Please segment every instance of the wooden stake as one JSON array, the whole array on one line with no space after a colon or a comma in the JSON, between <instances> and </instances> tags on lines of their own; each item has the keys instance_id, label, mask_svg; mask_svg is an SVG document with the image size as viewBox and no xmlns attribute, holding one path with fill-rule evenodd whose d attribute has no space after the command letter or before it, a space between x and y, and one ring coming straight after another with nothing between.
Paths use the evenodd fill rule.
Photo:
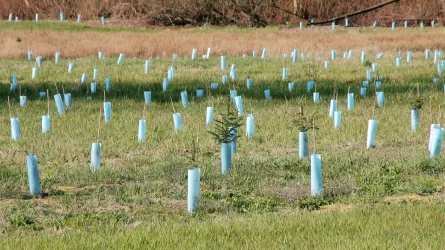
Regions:
<instances>
[{"instance_id":1,"label":"wooden stake","mask_svg":"<svg viewBox=\"0 0 445 250\"><path fill-rule=\"evenodd\" d=\"M59 91L57 85L55 84L56 91L59 95Z\"/></svg>"},{"instance_id":2,"label":"wooden stake","mask_svg":"<svg viewBox=\"0 0 445 250\"><path fill-rule=\"evenodd\" d=\"M10 102L10 98L8 95L8 105L10 117L11 120L12 118L12 112Z\"/></svg>"},{"instance_id":3,"label":"wooden stake","mask_svg":"<svg viewBox=\"0 0 445 250\"><path fill-rule=\"evenodd\" d=\"M145 120L146 114L146 105L144 102L143 111L142 119Z\"/></svg>"},{"instance_id":4,"label":"wooden stake","mask_svg":"<svg viewBox=\"0 0 445 250\"><path fill-rule=\"evenodd\" d=\"M98 124L97 137L97 143L99 143L100 134L101 122L102 109L100 106L99 120Z\"/></svg>"},{"instance_id":5,"label":"wooden stake","mask_svg":"<svg viewBox=\"0 0 445 250\"><path fill-rule=\"evenodd\" d=\"M432 125L433 120L432 105L432 101L430 96L430 104L429 108L430 114L430 118L431 122L430 122Z\"/></svg>"},{"instance_id":6,"label":"wooden stake","mask_svg":"<svg viewBox=\"0 0 445 250\"><path fill-rule=\"evenodd\" d=\"M441 113L441 108L439 104L438 111L438 116L437 125L438 123L440 127Z\"/></svg>"},{"instance_id":7,"label":"wooden stake","mask_svg":"<svg viewBox=\"0 0 445 250\"><path fill-rule=\"evenodd\" d=\"M316 151L316 137L315 122L315 118L313 118L313 137L314 143L313 152L315 155Z\"/></svg>"},{"instance_id":8,"label":"wooden stake","mask_svg":"<svg viewBox=\"0 0 445 250\"><path fill-rule=\"evenodd\" d=\"M62 89L64 96L65 94L65 90L63 84L62 85Z\"/></svg>"},{"instance_id":9,"label":"wooden stake","mask_svg":"<svg viewBox=\"0 0 445 250\"><path fill-rule=\"evenodd\" d=\"M47 92L47 107L48 111L47 115L49 116L50 112L50 102L49 97L50 99L49 94L49 93L48 88L46 92Z\"/></svg>"},{"instance_id":10,"label":"wooden stake","mask_svg":"<svg viewBox=\"0 0 445 250\"><path fill-rule=\"evenodd\" d=\"M21 89L21 85L19 83L19 95L22 96Z\"/></svg>"},{"instance_id":11,"label":"wooden stake","mask_svg":"<svg viewBox=\"0 0 445 250\"><path fill-rule=\"evenodd\" d=\"M176 113L173 102L171 96L170 97L170 98L172 106L174 113Z\"/></svg>"},{"instance_id":12,"label":"wooden stake","mask_svg":"<svg viewBox=\"0 0 445 250\"><path fill-rule=\"evenodd\" d=\"M376 100L375 99L373 104L372 111L372 120L374 120L375 108L376 104Z\"/></svg>"},{"instance_id":13,"label":"wooden stake","mask_svg":"<svg viewBox=\"0 0 445 250\"><path fill-rule=\"evenodd\" d=\"M104 102L106 102L106 90L104 90Z\"/></svg>"}]
</instances>

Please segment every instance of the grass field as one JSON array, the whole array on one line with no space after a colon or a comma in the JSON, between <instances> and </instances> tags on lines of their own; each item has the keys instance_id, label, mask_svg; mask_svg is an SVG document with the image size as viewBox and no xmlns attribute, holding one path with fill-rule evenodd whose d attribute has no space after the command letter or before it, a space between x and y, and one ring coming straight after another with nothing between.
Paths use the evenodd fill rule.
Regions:
<instances>
[{"instance_id":1,"label":"grass field","mask_svg":"<svg viewBox=\"0 0 445 250\"><path fill-rule=\"evenodd\" d=\"M144 58L128 55L121 66L116 64L117 58L108 55L102 60L97 59L97 48L92 48L88 57L77 58L65 55L66 43L56 40L48 46L60 49L62 59L58 65L46 55L36 79L31 79L31 71L36 62L26 60L25 52L11 49L6 59L0 60L0 118L0 216L1 248L12 249L46 248L111 249L135 248L170 249L182 248L215 249L221 248L276 249L300 248L345 249L381 248L406 249L442 249L444 235L444 165L442 155L430 160L428 149L430 123L443 123L444 117L439 115L439 106L444 106L443 76L435 86L432 79L437 76L437 68L432 59L424 60L424 48L436 49L430 39L420 38L427 42L413 41L413 61L408 63L404 60L401 67L395 67L396 50L408 42L398 39L409 33L440 37L443 28L432 30L362 30L357 36L385 37L392 42L392 49L366 49L368 62L378 62L378 75L382 76L382 90L385 94L385 105L373 111L375 104L374 86L371 82L365 97L358 95L368 67L360 63L361 48L354 44L354 56L346 61L341 55L350 48L319 45L320 51L314 51L311 46L302 47L299 52L306 52L308 58L292 65L290 58L283 60L282 53L290 54L293 48L270 44L271 56L265 59L251 57L251 51L255 48L260 56L262 47L246 45L243 50L250 53L245 59L235 50L227 54L227 65L237 64L238 80L221 85L222 73L218 49L209 60L199 59L192 62L190 55L193 45L182 45L180 52L171 47L164 57L152 56L150 74L144 74ZM255 137L250 139L245 136L245 125L239 129L238 152L233 158L233 172L225 176L221 174L220 146L207 131L213 128L205 125L206 106L214 106L216 115L226 109L229 90L234 88L243 98L245 113L255 116ZM310 197L310 160L298 160L298 130L292 122L301 106L307 113L317 115L316 152L322 154L324 195L316 198ZM102 106L105 77L111 77L112 87L106 98L112 103L112 120L101 127L102 163L100 170L93 174L89 170L91 143L96 140L99 110ZM187 168L201 167L201 200L198 212L193 215L187 214ZM28 181L26 169L26 152L37 153L43 198L34 198L28 195ZM419 128L414 134L410 128L410 102L415 98L417 83L424 103ZM57 86L58 90L73 93L73 105L64 116L58 115L52 98ZM147 142L137 143L138 120L143 116L144 91L152 90L153 104L147 106L145 117L147 121ZM329 102L338 90L338 110L342 111L342 128L334 129L333 121L328 118ZM17 142L11 141L9 113L6 99L10 95L13 115L20 119L21 139ZM46 99L39 99L39 91L50 91L51 133L41 133L41 116L47 113ZM365 150L367 123L373 115L378 122L375 148ZM1 39L11 40L29 31L28 25L17 30L2 23L0 29ZM19 106L19 92L9 93L12 72L16 74L23 95L27 95L28 103L24 108ZM315 104L306 89L307 81L315 78L322 102ZM173 130L172 101L175 111L182 113L184 130L177 133ZM162 92L162 79L173 64L177 72L166 92ZM65 34L50 26L44 31L32 31L35 38ZM89 86L94 67L99 70L97 94L90 93ZM186 32L204 37L215 32L231 35L229 30L190 30ZM355 107L351 112L346 109L346 96L348 89L355 94ZM179 93L187 89L190 107L182 108ZM323 68L331 49L337 49L338 58ZM252 33L269 32L286 37L290 32L270 28ZM198 156L196 161L191 161L192 141L198 141ZM335 32L338 42L355 36L349 32ZM309 30L319 39L333 35L326 32ZM91 31L74 30L66 35L87 36ZM281 80L283 64L289 69L288 80ZM88 83L79 87L82 73L88 73ZM205 98L196 98L195 89L205 89ZM118 29L106 31L107 35L122 36ZM246 89L247 76L253 79L253 89ZM270 89L272 99L264 100L264 89ZM73 74L67 72L69 62L75 63ZM209 89L210 82L220 82L217 89ZM310 131L309 147L313 152L314 140ZM288 82L295 82L295 89L289 93ZM128 49L124 44L116 45L116 51ZM376 60L376 51L385 53L382 59ZM179 52L178 60L170 60L174 52ZM173 37L182 35L182 31L171 31ZM32 48L34 56L41 55L39 49ZM59 49L45 50L51 56ZM144 50L150 50L149 45L143 45Z\"/></svg>"}]
</instances>

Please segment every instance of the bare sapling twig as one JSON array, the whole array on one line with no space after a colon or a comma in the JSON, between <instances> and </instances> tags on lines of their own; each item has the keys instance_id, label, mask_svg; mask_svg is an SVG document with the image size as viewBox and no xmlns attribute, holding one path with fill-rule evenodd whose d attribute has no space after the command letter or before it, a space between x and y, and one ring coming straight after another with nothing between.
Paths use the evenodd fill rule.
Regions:
<instances>
[{"instance_id":1,"label":"bare sapling twig","mask_svg":"<svg viewBox=\"0 0 445 250\"><path fill-rule=\"evenodd\" d=\"M170 98L172 106L174 113L176 113L176 112L172 99L170 95Z\"/></svg>"},{"instance_id":2,"label":"bare sapling twig","mask_svg":"<svg viewBox=\"0 0 445 250\"><path fill-rule=\"evenodd\" d=\"M99 143L100 136L101 122L102 111L102 107L100 107L99 119L97 120L99 120L98 124L97 137L97 143Z\"/></svg>"}]
</instances>

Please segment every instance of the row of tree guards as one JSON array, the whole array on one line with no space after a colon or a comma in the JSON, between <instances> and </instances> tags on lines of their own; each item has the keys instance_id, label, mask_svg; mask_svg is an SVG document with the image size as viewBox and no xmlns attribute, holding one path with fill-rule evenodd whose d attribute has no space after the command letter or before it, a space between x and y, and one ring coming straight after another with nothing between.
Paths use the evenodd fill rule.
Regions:
<instances>
[{"instance_id":1,"label":"row of tree guards","mask_svg":"<svg viewBox=\"0 0 445 250\"><path fill-rule=\"evenodd\" d=\"M19 21L19 17L16 15L15 14L15 18L13 13L9 13L8 18L8 22L12 22L13 20L17 22ZM59 20L62 22L66 21L65 17L63 12L60 12L59 15ZM38 23L41 21L41 18L40 18L38 13L36 13L35 16L35 22ZM77 14L77 23L81 24L82 18L81 14ZM100 18L102 25L105 25L105 18L106 17L102 16Z\"/></svg>"},{"instance_id":2,"label":"row of tree guards","mask_svg":"<svg viewBox=\"0 0 445 250\"><path fill-rule=\"evenodd\" d=\"M14 15L14 13L9 13L7 21L10 22L14 22L12 21L18 22L19 20L18 14ZM65 19L64 13L60 11L59 16L59 20L62 22L67 21L67 19ZM347 16L341 19L344 19L344 27L349 27L349 20ZM82 21L82 16L81 14L77 14L76 22L80 24ZM36 23L39 23L41 20L38 13L35 14L35 19L34 19ZM338 22L337 23L334 19L331 23L332 30L334 31ZM410 27L409 24L408 20L403 21L403 27L406 28ZM299 26L300 30L303 30L305 26L305 22L299 22ZM429 23L430 27L433 28L435 27L435 20L431 20ZM101 15L100 20L103 26L104 24L105 26L105 17ZM397 24L394 20L391 24L391 29L394 30ZM314 25L319 24L313 20L311 20L311 22L307 24L311 26ZM374 21L372 25L374 28L378 27L378 22ZM423 29L425 26L424 22L420 22L419 27ZM288 21L286 24L289 25Z\"/></svg>"},{"instance_id":3,"label":"row of tree guards","mask_svg":"<svg viewBox=\"0 0 445 250\"><path fill-rule=\"evenodd\" d=\"M232 156L237 150L238 129L245 124L247 138L255 137L255 123L254 114L245 115L242 96L234 88L229 91L229 98L226 112L220 112L219 119L214 119L214 107L210 106L206 108L205 124L209 126L213 124L214 128L208 131L221 146L221 174L229 174L232 170ZM312 129L313 143L313 152L310 156L311 166L311 195L316 196L321 195L323 190L322 173L322 156L316 152L316 119L303 112L303 106L293 122L299 129L299 159L309 158L309 138L308 131ZM382 83L383 79L378 73L378 63L367 64L366 53L361 51L361 63L367 67L365 76L361 86L359 94L363 97L367 95L367 88L374 87L375 99L372 109L372 116L368 123L366 146L367 150L374 147L378 121L374 119L374 111L376 107L383 107L385 99ZM99 109L97 136L96 142L92 142L90 168L93 173L99 170L101 159L101 145L100 141L101 121L111 122L112 105L106 98L106 93L112 90L110 77L106 77L103 95L103 105ZM200 173L199 167L188 170L188 201L187 210L194 213L199 205ZM39 176L37 164L37 157L35 153L27 154L27 162L30 194L38 196L40 193ZM439 108L439 116L437 124L431 124L428 148L431 157L437 156L440 152L444 133L444 129L440 127L440 119L441 113ZM71 107L73 103L70 93L65 93L65 89L62 84L63 100L57 85L55 85L54 102L59 115L64 115ZM146 124L145 113L146 107L152 103L152 91L144 91L143 95L144 101L142 118L138 122L138 142L143 144L146 140ZM338 108L337 101L338 95L335 90L333 97L330 101L328 113L328 118L333 120L334 128L340 128L342 124L342 113ZM412 105L411 116L411 129L414 133L419 125L419 112L423 104L417 85L417 95ZM39 93L41 98L47 98L47 114L42 116L42 133L50 133L50 95L48 89ZM8 95L8 103L11 125L11 135L12 141L18 141L20 137L20 125L18 117L14 117ZM27 98L22 93L22 89L15 74L12 74L11 92L15 92L18 86L21 107L27 107ZM433 83L437 84L445 66L445 60L441 60L442 52L435 50L434 55L434 64L438 63L437 77L433 79ZM183 128L181 115L176 109L174 103L171 98L174 130L178 134ZM307 85L307 92L312 93L314 105L320 103L320 97L315 80L308 80ZM176 68L172 65L163 79L162 84L163 91L167 91L176 74ZM235 80L239 78L236 65L232 63L229 76L223 75L221 79L223 85L228 84L228 78ZM347 100L347 111L354 110L354 94L348 87ZM188 93L185 89L180 93L181 103L184 109L189 108ZM37 79L37 68L43 66L43 58L38 55L31 79ZM286 53L283 58L283 70L281 78L285 82L288 78L288 69L284 65ZM291 52L292 63L297 63L299 53L297 48ZM227 71L226 57L221 55L221 71ZM196 89L195 94L197 98L203 98L205 94L205 89ZM150 73L151 60L146 60L144 66L144 73ZM254 84L252 78L248 77L246 81L246 89L252 89ZM264 89L264 96L267 101L271 99L271 89ZM344 59L350 59L355 52L351 50L344 52ZM83 73L79 84L86 84L88 78L87 74ZM124 54L120 54L117 61L117 65L122 65L125 58ZM408 50L406 60L407 64L413 60L413 54ZM402 59L400 51L396 59L396 66L400 66ZM294 91L295 84L289 81L288 86L289 93ZM55 64L60 63L60 52L55 52ZM68 66L68 74L73 73L74 63L70 62ZM91 82L91 93L97 92L97 84ZM193 49L191 60L197 60L197 49ZM98 69L93 69L93 80L97 79L99 73ZM425 49L425 59L430 59L431 50ZM331 61L335 61L337 53L334 49L331 53ZM202 59L208 59L211 55L210 47ZM219 87L218 83L212 82L209 89L215 89ZM261 58L267 58L267 49L264 47ZM98 52L98 59L104 59L103 52ZM32 60L32 52L28 51L28 60ZM302 61L307 57L304 51L301 55ZM377 59L383 58L383 53L378 53ZM178 59L178 55L174 54L173 61ZM256 57L256 51L253 51L252 56ZM374 86L369 86L371 82Z\"/></svg>"}]
</instances>

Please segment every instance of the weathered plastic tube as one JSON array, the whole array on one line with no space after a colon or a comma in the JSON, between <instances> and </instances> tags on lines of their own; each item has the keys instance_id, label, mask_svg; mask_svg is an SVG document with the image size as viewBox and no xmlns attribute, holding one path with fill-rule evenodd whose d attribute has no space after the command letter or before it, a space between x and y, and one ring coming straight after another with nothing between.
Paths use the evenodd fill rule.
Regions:
<instances>
[{"instance_id":1,"label":"weathered plastic tube","mask_svg":"<svg viewBox=\"0 0 445 250\"><path fill-rule=\"evenodd\" d=\"M294 83L293 82L289 82L288 84L288 88L289 92L292 92L294 89Z\"/></svg>"},{"instance_id":2,"label":"weathered plastic tube","mask_svg":"<svg viewBox=\"0 0 445 250\"><path fill-rule=\"evenodd\" d=\"M224 84L228 83L228 76L226 75L222 75L222 84Z\"/></svg>"},{"instance_id":3,"label":"weathered plastic tube","mask_svg":"<svg viewBox=\"0 0 445 250\"><path fill-rule=\"evenodd\" d=\"M97 77L99 72L98 69L93 69L93 80L96 80Z\"/></svg>"},{"instance_id":4,"label":"weathered plastic tube","mask_svg":"<svg viewBox=\"0 0 445 250\"><path fill-rule=\"evenodd\" d=\"M301 159L305 158L309 156L308 139L308 132L306 131L300 131L299 134L299 159Z\"/></svg>"},{"instance_id":5,"label":"weathered plastic tube","mask_svg":"<svg viewBox=\"0 0 445 250\"><path fill-rule=\"evenodd\" d=\"M396 67L400 67L402 62L401 58L399 57L397 57L396 60Z\"/></svg>"},{"instance_id":6,"label":"weathered plastic tube","mask_svg":"<svg viewBox=\"0 0 445 250\"><path fill-rule=\"evenodd\" d=\"M188 106L188 98L187 93L186 91L182 91L181 94L181 100L183 108L187 108Z\"/></svg>"},{"instance_id":7,"label":"weathered plastic tube","mask_svg":"<svg viewBox=\"0 0 445 250\"><path fill-rule=\"evenodd\" d=\"M11 118L11 136L13 141L18 141L20 138L20 130L19 119L17 118Z\"/></svg>"},{"instance_id":8,"label":"weathered plastic tube","mask_svg":"<svg viewBox=\"0 0 445 250\"><path fill-rule=\"evenodd\" d=\"M366 59L366 55L365 51L361 51L361 64L363 64L364 63Z\"/></svg>"},{"instance_id":9,"label":"weathered plastic tube","mask_svg":"<svg viewBox=\"0 0 445 250\"><path fill-rule=\"evenodd\" d=\"M253 82L251 78L247 78L246 83L246 85L247 89L251 89L253 86Z\"/></svg>"},{"instance_id":10,"label":"weathered plastic tube","mask_svg":"<svg viewBox=\"0 0 445 250\"><path fill-rule=\"evenodd\" d=\"M72 104L72 100L71 93L68 93L64 94L64 102L67 109L71 108Z\"/></svg>"},{"instance_id":11,"label":"weathered plastic tube","mask_svg":"<svg viewBox=\"0 0 445 250\"><path fill-rule=\"evenodd\" d=\"M196 212L199 206L200 196L200 169L198 168L188 169L188 178L187 183L188 181L187 194L187 212L192 213Z\"/></svg>"},{"instance_id":12,"label":"weathered plastic tube","mask_svg":"<svg viewBox=\"0 0 445 250\"><path fill-rule=\"evenodd\" d=\"M50 131L50 117L49 115L45 115L43 116L42 117L42 133L46 133Z\"/></svg>"},{"instance_id":13,"label":"weathered plastic tube","mask_svg":"<svg viewBox=\"0 0 445 250\"><path fill-rule=\"evenodd\" d=\"M267 49L265 48L263 48L262 55L261 59L262 58L263 59L267 57Z\"/></svg>"},{"instance_id":14,"label":"weathered plastic tube","mask_svg":"<svg viewBox=\"0 0 445 250\"><path fill-rule=\"evenodd\" d=\"M329 118L332 119L334 118L334 112L337 111L337 100L333 99L332 98L330 102L329 113Z\"/></svg>"},{"instance_id":15,"label":"weathered plastic tube","mask_svg":"<svg viewBox=\"0 0 445 250\"><path fill-rule=\"evenodd\" d=\"M384 104L384 92L376 92L377 99L377 103L379 107L383 106Z\"/></svg>"},{"instance_id":16,"label":"weathered plastic tube","mask_svg":"<svg viewBox=\"0 0 445 250\"><path fill-rule=\"evenodd\" d=\"M38 68L34 67L32 69L32 79L36 79L37 75L37 69Z\"/></svg>"},{"instance_id":17,"label":"weathered plastic tube","mask_svg":"<svg viewBox=\"0 0 445 250\"><path fill-rule=\"evenodd\" d=\"M141 120L143 119L139 120L138 129L138 142L140 143L145 142L146 138L146 120Z\"/></svg>"},{"instance_id":18,"label":"weathered plastic tube","mask_svg":"<svg viewBox=\"0 0 445 250\"><path fill-rule=\"evenodd\" d=\"M232 89L228 92L230 92L230 96L232 100L232 102L236 104L236 99L235 99L237 96L237 91L234 89Z\"/></svg>"},{"instance_id":19,"label":"weathered plastic tube","mask_svg":"<svg viewBox=\"0 0 445 250\"><path fill-rule=\"evenodd\" d=\"M31 153L27 155L27 165L28 181L30 194L36 196L40 196L40 187L39 174L38 167L37 158L34 153L33 155Z\"/></svg>"},{"instance_id":20,"label":"weathered plastic tube","mask_svg":"<svg viewBox=\"0 0 445 250\"><path fill-rule=\"evenodd\" d=\"M27 96L20 96L20 106L22 107L26 106L27 100Z\"/></svg>"},{"instance_id":21,"label":"weathered plastic tube","mask_svg":"<svg viewBox=\"0 0 445 250\"><path fill-rule=\"evenodd\" d=\"M237 108L238 114L238 116L243 116L244 112L243 114L243 108L242 97L240 96L236 96L235 99L235 104Z\"/></svg>"},{"instance_id":22,"label":"weathered plastic tube","mask_svg":"<svg viewBox=\"0 0 445 250\"><path fill-rule=\"evenodd\" d=\"M332 50L331 53L331 58L333 61L336 60L337 55L336 50Z\"/></svg>"},{"instance_id":23,"label":"weathered plastic tube","mask_svg":"<svg viewBox=\"0 0 445 250\"><path fill-rule=\"evenodd\" d=\"M226 67L227 69L226 64L226 57L225 56L221 56L221 69L222 71L226 71Z\"/></svg>"},{"instance_id":24,"label":"weathered plastic tube","mask_svg":"<svg viewBox=\"0 0 445 250\"><path fill-rule=\"evenodd\" d=\"M85 73L83 73L81 79L81 84L85 84L87 81L87 74Z\"/></svg>"},{"instance_id":25,"label":"weathered plastic tube","mask_svg":"<svg viewBox=\"0 0 445 250\"><path fill-rule=\"evenodd\" d=\"M366 148L368 149L372 147L373 147L376 134L377 124L377 120L369 120L368 123L367 137Z\"/></svg>"},{"instance_id":26,"label":"weathered plastic tube","mask_svg":"<svg viewBox=\"0 0 445 250\"><path fill-rule=\"evenodd\" d=\"M314 86L315 82L313 80L309 80L307 83L307 92L310 93L314 88Z\"/></svg>"},{"instance_id":27,"label":"weathered plastic tube","mask_svg":"<svg viewBox=\"0 0 445 250\"><path fill-rule=\"evenodd\" d=\"M109 92L111 89L111 80L108 76L107 78L105 78L106 91Z\"/></svg>"},{"instance_id":28,"label":"weathered plastic tube","mask_svg":"<svg viewBox=\"0 0 445 250\"><path fill-rule=\"evenodd\" d=\"M439 127L435 127L434 129L433 127L433 138L431 146L430 157L432 158L440 154L441 149L441 145L443 141L444 131L444 129Z\"/></svg>"},{"instance_id":29,"label":"weathered plastic tube","mask_svg":"<svg viewBox=\"0 0 445 250\"><path fill-rule=\"evenodd\" d=\"M59 114L61 115L65 113L65 110L63 102L60 94L56 94L55 96L54 94L54 98L56 106L57 109Z\"/></svg>"},{"instance_id":30,"label":"weathered plastic tube","mask_svg":"<svg viewBox=\"0 0 445 250\"><path fill-rule=\"evenodd\" d=\"M124 59L124 57L125 57L123 53L120 53L119 57L118 58L117 64L120 65L123 63Z\"/></svg>"},{"instance_id":31,"label":"weathered plastic tube","mask_svg":"<svg viewBox=\"0 0 445 250\"><path fill-rule=\"evenodd\" d=\"M206 110L206 125L208 125L212 123L213 121L214 112L214 108L212 107L207 107Z\"/></svg>"},{"instance_id":32,"label":"weathered plastic tube","mask_svg":"<svg viewBox=\"0 0 445 250\"><path fill-rule=\"evenodd\" d=\"M282 79L283 81L287 79L288 69L289 68L283 68Z\"/></svg>"},{"instance_id":33,"label":"weathered plastic tube","mask_svg":"<svg viewBox=\"0 0 445 250\"><path fill-rule=\"evenodd\" d=\"M412 109L411 112L411 128L412 132L416 132L417 129L419 124L418 110L416 109Z\"/></svg>"},{"instance_id":34,"label":"weathered plastic tube","mask_svg":"<svg viewBox=\"0 0 445 250\"><path fill-rule=\"evenodd\" d=\"M319 92L313 92L313 100L315 104L320 102L320 96Z\"/></svg>"},{"instance_id":35,"label":"weathered plastic tube","mask_svg":"<svg viewBox=\"0 0 445 250\"><path fill-rule=\"evenodd\" d=\"M204 97L204 90L202 89L196 89L196 97L200 98Z\"/></svg>"},{"instance_id":36,"label":"weathered plastic tube","mask_svg":"<svg viewBox=\"0 0 445 250\"><path fill-rule=\"evenodd\" d=\"M360 87L360 95L362 96L366 96L366 91L367 91L366 87L362 87L361 89Z\"/></svg>"},{"instance_id":37,"label":"weathered plastic tube","mask_svg":"<svg viewBox=\"0 0 445 250\"><path fill-rule=\"evenodd\" d=\"M432 144L434 139L435 133L434 135L435 131L436 128L440 128L440 124L431 124L430 127L430 133L428 147L428 151L431 153Z\"/></svg>"},{"instance_id":38,"label":"weathered plastic tube","mask_svg":"<svg viewBox=\"0 0 445 250\"><path fill-rule=\"evenodd\" d=\"M412 53L413 52L409 51L407 53L406 61L407 63L411 62L412 58Z\"/></svg>"},{"instance_id":39,"label":"weathered plastic tube","mask_svg":"<svg viewBox=\"0 0 445 250\"><path fill-rule=\"evenodd\" d=\"M90 165L90 169L93 173L97 171L100 167L101 157L101 144L97 142L95 144L93 141L92 145L91 154Z\"/></svg>"},{"instance_id":40,"label":"weathered plastic tube","mask_svg":"<svg viewBox=\"0 0 445 250\"><path fill-rule=\"evenodd\" d=\"M146 105L148 105L152 103L151 96L151 91L144 91L144 100Z\"/></svg>"},{"instance_id":41,"label":"weathered plastic tube","mask_svg":"<svg viewBox=\"0 0 445 250\"><path fill-rule=\"evenodd\" d=\"M352 110L354 107L354 93L348 93L347 100L347 106L348 110Z\"/></svg>"},{"instance_id":42,"label":"weathered plastic tube","mask_svg":"<svg viewBox=\"0 0 445 250\"><path fill-rule=\"evenodd\" d=\"M97 87L96 83L94 82L93 81L90 85L90 89L91 93L96 93Z\"/></svg>"},{"instance_id":43,"label":"weathered plastic tube","mask_svg":"<svg viewBox=\"0 0 445 250\"><path fill-rule=\"evenodd\" d=\"M68 68L68 73L72 73L74 67L74 63L69 63Z\"/></svg>"},{"instance_id":44,"label":"weathered plastic tube","mask_svg":"<svg viewBox=\"0 0 445 250\"><path fill-rule=\"evenodd\" d=\"M255 132L254 125L254 116L251 114L250 113L247 117L246 124L246 135L249 139L250 138L254 137Z\"/></svg>"},{"instance_id":45,"label":"weathered plastic tube","mask_svg":"<svg viewBox=\"0 0 445 250\"><path fill-rule=\"evenodd\" d=\"M312 154L311 157L311 196L315 197L321 194L323 190L322 170L322 166L321 155L319 154Z\"/></svg>"},{"instance_id":46,"label":"weathered plastic tube","mask_svg":"<svg viewBox=\"0 0 445 250\"><path fill-rule=\"evenodd\" d=\"M182 130L182 122L181 118L180 113L175 113L173 114L174 128L177 133L180 130Z\"/></svg>"},{"instance_id":47,"label":"weathered plastic tube","mask_svg":"<svg viewBox=\"0 0 445 250\"><path fill-rule=\"evenodd\" d=\"M192 51L192 55L191 58L192 60L196 60L197 58L197 50L195 47Z\"/></svg>"},{"instance_id":48,"label":"weathered plastic tube","mask_svg":"<svg viewBox=\"0 0 445 250\"><path fill-rule=\"evenodd\" d=\"M55 64L58 64L60 60L60 52L55 52Z\"/></svg>"},{"instance_id":49,"label":"weathered plastic tube","mask_svg":"<svg viewBox=\"0 0 445 250\"><path fill-rule=\"evenodd\" d=\"M111 102L105 102L103 103L104 107L104 118L105 122L110 122L111 120L112 111L112 107Z\"/></svg>"},{"instance_id":50,"label":"weathered plastic tube","mask_svg":"<svg viewBox=\"0 0 445 250\"><path fill-rule=\"evenodd\" d=\"M334 128L340 128L342 122L341 113L340 111L335 111L334 114Z\"/></svg>"},{"instance_id":51,"label":"weathered plastic tube","mask_svg":"<svg viewBox=\"0 0 445 250\"><path fill-rule=\"evenodd\" d=\"M292 58L292 62L293 64L297 63L298 59L298 51L299 53L298 49L294 49L293 52Z\"/></svg>"},{"instance_id":52,"label":"weathered plastic tube","mask_svg":"<svg viewBox=\"0 0 445 250\"><path fill-rule=\"evenodd\" d=\"M231 170L232 165L231 162L231 153L232 155L231 143L227 143L223 142L225 143L221 143L221 169L223 174L228 174Z\"/></svg>"},{"instance_id":53,"label":"weathered plastic tube","mask_svg":"<svg viewBox=\"0 0 445 250\"><path fill-rule=\"evenodd\" d=\"M169 83L168 78L163 78L162 86L163 90L163 92L166 92L168 88Z\"/></svg>"},{"instance_id":54,"label":"weathered plastic tube","mask_svg":"<svg viewBox=\"0 0 445 250\"><path fill-rule=\"evenodd\" d=\"M272 99L271 98L270 89L265 89L267 90L264 90L265 99L268 100Z\"/></svg>"}]
</instances>

